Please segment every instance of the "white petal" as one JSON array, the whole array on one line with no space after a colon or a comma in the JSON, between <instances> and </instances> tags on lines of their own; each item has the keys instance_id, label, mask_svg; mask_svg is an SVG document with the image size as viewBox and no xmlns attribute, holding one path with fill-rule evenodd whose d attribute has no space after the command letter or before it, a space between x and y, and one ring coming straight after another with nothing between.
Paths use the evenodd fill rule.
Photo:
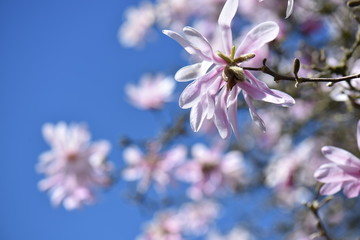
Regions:
<instances>
[{"instance_id":1,"label":"white petal","mask_svg":"<svg viewBox=\"0 0 360 240\"><path fill-rule=\"evenodd\" d=\"M284 18L287 18L292 14L294 5L294 0L288 0L288 3L286 13L286 17Z\"/></svg>"},{"instance_id":2,"label":"white petal","mask_svg":"<svg viewBox=\"0 0 360 240\"><path fill-rule=\"evenodd\" d=\"M212 64L211 62L204 62L206 61L203 62L194 64L186 66L178 70L176 74L175 75L175 80L181 82L189 81L195 79L204 75L208 69Z\"/></svg>"}]
</instances>

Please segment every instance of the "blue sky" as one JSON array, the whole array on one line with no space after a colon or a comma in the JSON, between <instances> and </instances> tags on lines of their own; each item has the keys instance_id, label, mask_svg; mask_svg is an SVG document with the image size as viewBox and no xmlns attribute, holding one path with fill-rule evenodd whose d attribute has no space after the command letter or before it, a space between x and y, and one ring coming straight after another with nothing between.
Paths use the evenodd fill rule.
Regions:
<instances>
[{"instance_id":1,"label":"blue sky","mask_svg":"<svg viewBox=\"0 0 360 240\"><path fill-rule=\"evenodd\" d=\"M148 137L156 134L156 120L147 112L139 111L128 104L123 93L124 83L129 82L136 82L143 72L165 69L174 69L177 65L178 58L173 55L179 53L177 45L169 40L154 43L142 51L123 49L117 41L117 30L123 19L123 13L127 6L137 4L135 0L76 0L53 1L49 0L0 0L0 127L0 160L0 240L13 240L34 239L38 240L77 239L134 239L140 230L143 217L138 209L124 200L125 184L119 183L113 188L102 195L97 205L77 211L69 212L61 208L53 208L46 193L40 192L37 188L37 182L44 177L36 173L35 168L40 153L49 150L41 135L41 126L46 122L56 123L61 120L68 122L87 122L94 140L107 139L114 145L110 157L117 167L121 167L121 150L117 145L119 138L125 134L137 138ZM176 47L175 51L168 50Z\"/></svg>"}]
</instances>

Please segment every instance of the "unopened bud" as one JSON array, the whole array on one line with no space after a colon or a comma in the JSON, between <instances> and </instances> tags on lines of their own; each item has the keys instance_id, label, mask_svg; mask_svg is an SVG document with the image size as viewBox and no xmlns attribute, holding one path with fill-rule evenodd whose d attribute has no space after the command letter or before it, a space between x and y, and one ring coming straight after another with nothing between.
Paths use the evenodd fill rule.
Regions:
<instances>
[{"instance_id":1,"label":"unopened bud","mask_svg":"<svg viewBox=\"0 0 360 240\"><path fill-rule=\"evenodd\" d=\"M300 60L297 58L295 58L293 64L293 72L295 75L296 77L298 73L300 68Z\"/></svg>"},{"instance_id":2,"label":"unopened bud","mask_svg":"<svg viewBox=\"0 0 360 240\"><path fill-rule=\"evenodd\" d=\"M352 0L347 2L347 6L352 8L360 6L360 0Z\"/></svg>"}]
</instances>

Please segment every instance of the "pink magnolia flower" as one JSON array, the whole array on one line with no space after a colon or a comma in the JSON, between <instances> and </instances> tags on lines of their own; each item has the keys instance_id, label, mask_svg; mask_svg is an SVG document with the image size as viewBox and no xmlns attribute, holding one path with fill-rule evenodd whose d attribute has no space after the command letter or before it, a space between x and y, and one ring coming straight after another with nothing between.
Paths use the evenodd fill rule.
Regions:
<instances>
[{"instance_id":1,"label":"pink magnolia flower","mask_svg":"<svg viewBox=\"0 0 360 240\"><path fill-rule=\"evenodd\" d=\"M218 193L224 192L226 188L235 189L245 183L243 160L242 154L238 151L231 151L224 155L222 154L224 145L219 144L209 150L204 144L196 144L191 148L193 158L192 160L184 164L177 169L177 177L181 180L191 183L191 186L188 192L189 196L193 199L200 199L204 196L212 196Z\"/></svg>"},{"instance_id":2,"label":"pink magnolia flower","mask_svg":"<svg viewBox=\"0 0 360 240\"><path fill-rule=\"evenodd\" d=\"M219 233L215 232L211 232L208 236L207 240L254 240L255 238L250 232L245 229L241 227L234 227L230 232L225 235L220 235Z\"/></svg>"},{"instance_id":3,"label":"pink magnolia flower","mask_svg":"<svg viewBox=\"0 0 360 240\"><path fill-rule=\"evenodd\" d=\"M85 126L81 124L74 124L67 126L65 123L61 122L55 125L47 123L43 127L43 135L48 144L51 145L52 149L40 155L40 161L37 167L38 171L45 174L47 177L39 182L39 187L42 191L49 190L53 205L59 205L62 201L65 208L69 210L81 207L84 203L91 203L95 200L94 189L110 184L111 180L109 174L111 167L105 160L110 148L110 144L106 141L101 141L94 143L90 143L90 135Z\"/></svg>"},{"instance_id":4,"label":"pink magnolia flower","mask_svg":"<svg viewBox=\"0 0 360 240\"><path fill-rule=\"evenodd\" d=\"M252 98L285 106L290 106L294 104L294 99L282 92L276 90L272 90L264 83L259 80L250 72L242 68L242 63L250 59L255 57L254 51L260 48L275 38L279 32L279 28L277 24L273 22L265 22L256 26L245 37L240 45L236 49L232 41L232 32L230 27L232 19L235 15L238 8L238 0L228 0L225 4L218 19L223 45L222 51L214 52L212 47L206 38L195 29L190 27L185 27L183 30L185 37L175 32L168 30L162 32L177 41L187 52L200 58L202 62L194 64L182 68L175 74L175 79L180 82L194 80L191 84L188 85L182 93L179 100L179 106L185 109L191 108L190 117L191 128L196 132L200 129L205 118L209 119L213 119L221 137L226 138L230 137L232 128L238 139L237 106L238 93L242 92L249 107L252 118L256 122L265 130L265 126L263 122L256 112L252 102Z\"/></svg>"},{"instance_id":5,"label":"pink magnolia flower","mask_svg":"<svg viewBox=\"0 0 360 240\"><path fill-rule=\"evenodd\" d=\"M138 240L183 240L182 234L183 228L183 224L177 213L169 210L156 214L153 220L147 224L144 232L141 236L136 239Z\"/></svg>"},{"instance_id":6,"label":"pink magnolia flower","mask_svg":"<svg viewBox=\"0 0 360 240\"><path fill-rule=\"evenodd\" d=\"M179 215L184 225L184 232L188 232L188 233L197 235L204 234L209 228L218 215L220 210L220 206L215 202L208 200L203 200L203 201L188 203L183 205L179 211Z\"/></svg>"},{"instance_id":7,"label":"pink magnolia flower","mask_svg":"<svg viewBox=\"0 0 360 240\"><path fill-rule=\"evenodd\" d=\"M123 155L124 159L128 166L123 172L123 178L128 181L132 181L139 180L138 187L138 191L144 192L148 189L150 184L152 180L156 182L156 189L159 191L163 191L167 185L171 182L172 178L171 175L171 171L185 160L187 152L186 148L184 146L180 145L177 146L165 153L160 153L160 148L157 143L153 143L149 148L149 152L145 156L136 146L131 146L125 149Z\"/></svg>"},{"instance_id":8,"label":"pink magnolia flower","mask_svg":"<svg viewBox=\"0 0 360 240\"><path fill-rule=\"evenodd\" d=\"M121 44L125 47L131 47L140 46L147 38L150 35L151 29L156 20L156 16L154 6L149 2L144 2L138 8L132 7L126 10L125 15L126 20L120 27L118 33L118 38Z\"/></svg>"},{"instance_id":9,"label":"pink magnolia flower","mask_svg":"<svg viewBox=\"0 0 360 240\"><path fill-rule=\"evenodd\" d=\"M322 148L322 152L327 159L332 162L321 165L314 174L316 179L324 184L320 190L321 195L330 195L334 194L343 189L345 195L350 198L353 198L358 196L360 192L360 159L355 156L351 153L343 149L331 146L325 146ZM357 126L357 139L358 147L360 150L360 120Z\"/></svg>"},{"instance_id":10,"label":"pink magnolia flower","mask_svg":"<svg viewBox=\"0 0 360 240\"><path fill-rule=\"evenodd\" d=\"M127 85L125 90L131 103L135 106L141 109L158 109L162 108L165 103L171 100L172 94L175 88L175 82L172 78L168 77L159 74L154 77L149 75L145 75L141 78L139 86L137 86L130 84Z\"/></svg>"}]
</instances>

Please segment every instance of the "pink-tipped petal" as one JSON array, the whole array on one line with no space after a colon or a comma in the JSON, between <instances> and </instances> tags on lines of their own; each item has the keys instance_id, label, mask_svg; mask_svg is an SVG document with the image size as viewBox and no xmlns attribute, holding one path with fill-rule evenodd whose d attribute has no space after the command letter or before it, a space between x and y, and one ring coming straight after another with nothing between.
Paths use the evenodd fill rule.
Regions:
<instances>
[{"instance_id":1,"label":"pink-tipped petal","mask_svg":"<svg viewBox=\"0 0 360 240\"><path fill-rule=\"evenodd\" d=\"M275 94L270 94L262 90L261 90L247 82L239 82L238 85L254 99L281 105L285 103L285 100L279 96L278 96Z\"/></svg>"},{"instance_id":2,"label":"pink-tipped petal","mask_svg":"<svg viewBox=\"0 0 360 240\"><path fill-rule=\"evenodd\" d=\"M331 146L323 146L321 150L324 156L331 161L339 165L343 165L345 166L357 168L360 170L360 159L359 159L351 153L343 149Z\"/></svg>"},{"instance_id":3,"label":"pink-tipped petal","mask_svg":"<svg viewBox=\"0 0 360 240\"><path fill-rule=\"evenodd\" d=\"M275 39L277 36L279 32L279 27L275 22L269 21L260 24L254 27L245 37L236 52L235 56L238 57L242 54L247 53L251 53L256 50L260 48L265 44Z\"/></svg>"}]
</instances>

